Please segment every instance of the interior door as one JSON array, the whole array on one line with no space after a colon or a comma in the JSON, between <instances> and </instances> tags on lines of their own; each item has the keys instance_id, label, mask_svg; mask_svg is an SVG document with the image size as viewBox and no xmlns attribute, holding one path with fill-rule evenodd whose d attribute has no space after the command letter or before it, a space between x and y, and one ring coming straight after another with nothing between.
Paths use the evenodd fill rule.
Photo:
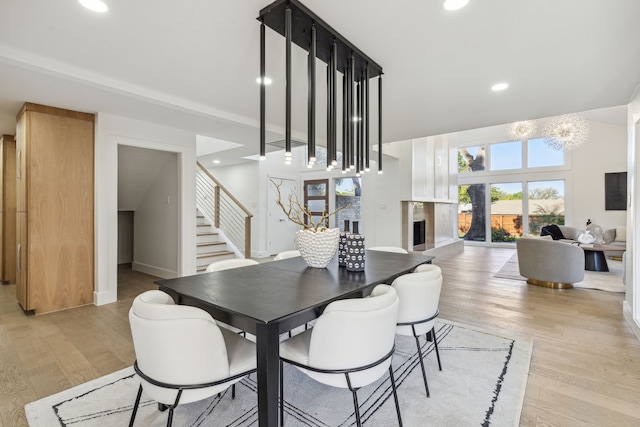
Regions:
<instances>
[{"instance_id":1,"label":"interior door","mask_svg":"<svg viewBox=\"0 0 640 427\"><path fill-rule=\"evenodd\" d=\"M274 255L280 252L295 249L295 234L301 227L289 220L277 203L278 195L275 185L269 181L268 188L268 250L270 255ZM290 194L297 194L298 189L295 180L291 179L271 177L274 181L280 184L280 191L283 204L287 207Z\"/></svg>"}]
</instances>

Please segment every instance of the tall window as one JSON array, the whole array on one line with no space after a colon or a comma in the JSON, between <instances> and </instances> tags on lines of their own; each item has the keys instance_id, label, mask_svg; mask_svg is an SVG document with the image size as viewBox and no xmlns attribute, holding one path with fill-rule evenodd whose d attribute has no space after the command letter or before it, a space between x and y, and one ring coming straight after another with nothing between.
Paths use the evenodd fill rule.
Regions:
<instances>
[{"instance_id":1,"label":"tall window","mask_svg":"<svg viewBox=\"0 0 640 427\"><path fill-rule=\"evenodd\" d=\"M562 225L565 223L564 180L557 180L555 181L534 181L528 183L528 217L529 233L539 235L541 226L552 224Z\"/></svg>"},{"instance_id":2,"label":"tall window","mask_svg":"<svg viewBox=\"0 0 640 427\"><path fill-rule=\"evenodd\" d=\"M514 242L517 237L522 237L522 216L523 208L522 183L518 182L494 184L491 185L491 242Z\"/></svg>"},{"instance_id":3,"label":"tall window","mask_svg":"<svg viewBox=\"0 0 640 427\"><path fill-rule=\"evenodd\" d=\"M467 241L501 243L513 242L525 233L539 234L540 228L547 224L565 224L565 178L569 175L564 152L550 149L545 143L544 139L534 139L527 141L512 141L460 147L458 151L458 209L459 237Z\"/></svg>"}]
</instances>

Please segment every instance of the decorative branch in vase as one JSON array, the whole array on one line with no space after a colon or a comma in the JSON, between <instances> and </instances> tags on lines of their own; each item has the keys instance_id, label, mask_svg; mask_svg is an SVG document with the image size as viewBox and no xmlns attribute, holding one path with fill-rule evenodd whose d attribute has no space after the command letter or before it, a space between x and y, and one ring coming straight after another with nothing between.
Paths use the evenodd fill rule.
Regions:
<instances>
[{"instance_id":1,"label":"decorative branch in vase","mask_svg":"<svg viewBox=\"0 0 640 427\"><path fill-rule=\"evenodd\" d=\"M329 213L325 209L322 213L320 219L316 222L314 222L311 210L306 206L301 203L297 195L293 192L290 193L288 197L288 208L283 204L281 190L282 180L278 183L272 178L270 178L276 189L278 197L276 202L283 212L288 218L291 221L301 226L306 230L317 232L323 232L329 229L325 225L330 217L335 215L340 211L351 206L351 204L345 205ZM305 216L308 220L309 224L305 223L304 218Z\"/></svg>"},{"instance_id":2,"label":"decorative branch in vase","mask_svg":"<svg viewBox=\"0 0 640 427\"><path fill-rule=\"evenodd\" d=\"M272 177L270 179L276 189L278 197L276 202L288 219L293 222L303 227L303 229L296 232L295 242L297 247L300 252L303 259L310 267L320 268L324 268L330 263L338 249L339 237L339 228L327 228L328 219L340 211L351 205L346 205L339 208L332 212L323 211L319 220L315 221L313 219L312 213L308 206L304 206L300 201L297 195L291 192L288 197L288 207L283 204L281 190L282 180L278 183ZM305 222L305 216L308 222Z\"/></svg>"}]
</instances>

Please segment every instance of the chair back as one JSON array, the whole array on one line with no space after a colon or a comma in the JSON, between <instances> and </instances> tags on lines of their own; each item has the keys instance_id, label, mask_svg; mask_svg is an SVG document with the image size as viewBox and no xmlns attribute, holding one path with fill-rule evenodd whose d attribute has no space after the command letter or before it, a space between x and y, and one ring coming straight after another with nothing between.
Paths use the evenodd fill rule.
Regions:
<instances>
[{"instance_id":1,"label":"chair back","mask_svg":"<svg viewBox=\"0 0 640 427\"><path fill-rule=\"evenodd\" d=\"M231 259L216 261L208 265L205 271L210 272L220 271L230 269L260 264L255 260L251 259L239 258L235 258Z\"/></svg>"},{"instance_id":2,"label":"chair back","mask_svg":"<svg viewBox=\"0 0 640 427\"><path fill-rule=\"evenodd\" d=\"M199 384L215 381L229 376L229 365L226 347L222 333L213 318L204 310L194 307L182 305L176 305L170 295L158 290L151 290L143 293L134 299L129 315L130 324L138 366L143 373L154 380L174 385ZM173 404L178 391L155 386L141 379L145 392L153 399L161 403ZM207 397L212 394L207 388L198 390L186 390L181 397L181 402L186 403Z\"/></svg>"},{"instance_id":3,"label":"chair back","mask_svg":"<svg viewBox=\"0 0 640 427\"><path fill-rule=\"evenodd\" d=\"M437 271L433 270L421 272L405 274L395 279L392 285L398 295L400 308L399 307L398 323L404 323L417 322L435 316L438 311L438 307L442 283L442 275L433 273ZM421 335L425 334L433 328L436 319L426 322L415 324L416 335ZM396 334L403 335L413 336L413 331L411 325L404 325L396 327Z\"/></svg>"},{"instance_id":4,"label":"chair back","mask_svg":"<svg viewBox=\"0 0 640 427\"><path fill-rule=\"evenodd\" d=\"M301 254L299 250L289 250L291 251L286 251L278 253L274 258L273 260L275 261L294 257L298 257L302 255Z\"/></svg>"},{"instance_id":5,"label":"chair back","mask_svg":"<svg viewBox=\"0 0 640 427\"><path fill-rule=\"evenodd\" d=\"M431 277L435 279L436 278L442 276L442 273L440 267L436 265L432 264L421 264L415 268L413 272L415 273L422 272L430 272L431 274L430 278Z\"/></svg>"},{"instance_id":6,"label":"chair back","mask_svg":"<svg viewBox=\"0 0 640 427\"><path fill-rule=\"evenodd\" d=\"M342 300L336 301L328 305L313 327L309 347L309 366L324 369L347 369L366 366L380 360L393 349L399 304L398 298L393 288L388 285L377 285L369 297ZM386 362L368 370L352 374L352 386L361 387L378 379L387 371L391 361L390 357ZM332 375L320 374L325 377L319 381L339 387L346 387L344 375Z\"/></svg>"},{"instance_id":7,"label":"chair back","mask_svg":"<svg viewBox=\"0 0 640 427\"><path fill-rule=\"evenodd\" d=\"M405 249L400 247L388 246L378 246L374 247L367 248L368 250L372 250L388 252L400 253L404 254L408 254L408 251Z\"/></svg>"}]
</instances>

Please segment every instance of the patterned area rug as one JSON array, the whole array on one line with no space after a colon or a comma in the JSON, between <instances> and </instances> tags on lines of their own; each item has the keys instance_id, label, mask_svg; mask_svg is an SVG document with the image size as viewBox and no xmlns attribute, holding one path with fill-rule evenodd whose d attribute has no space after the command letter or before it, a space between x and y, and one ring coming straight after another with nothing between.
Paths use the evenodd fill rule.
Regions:
<instances>
[{"instance_id":1,"label":"patterned area rug","mask_svg":"<svg viewBox=\"0 0 640 427\"><path fill-rule=\"evenodd\" d=\"M622 261L607 259L607 263L610 271L606 272L585 271L584 280L573 284L574 288L595 289L613 292L625 292L625 287L622 281ZM515 253L509 260L493 277L508 279L526 281L526 277L520 276L517 257Z\"/></svg>"},{"instance_id":2,"label":"patterned area rug","mask_svg":"<svg viewBox=\"0 0 640 427\"><path fill-rule=\"evenodd\" d=\"M439 372L432 344L421 339L431 394L430 399L426 396L413 338L397 336L393 365L404 426L518 426L532 351L532 338L501 332L492 332L444 320L437 323L436 328L443 369ZM128 368L26 405L25 409L30 426L82 426L127 425L138 387L132 368ZM292 366L285 365L285 426L355 426L355 419L350 391L318 384ZM257 405L255 375L239 382L235 399L231 398L230 388L219 397L179 406L174 415L174 426L257 426ZM394 426L397 422L390 381L386 378L359 390L358 394L363 423L370 426ZM156 403L145 398L144 393L136 421L137 426L159 426L167 424L167 412L158 412Z\"/></svg>"}]
</instances>

